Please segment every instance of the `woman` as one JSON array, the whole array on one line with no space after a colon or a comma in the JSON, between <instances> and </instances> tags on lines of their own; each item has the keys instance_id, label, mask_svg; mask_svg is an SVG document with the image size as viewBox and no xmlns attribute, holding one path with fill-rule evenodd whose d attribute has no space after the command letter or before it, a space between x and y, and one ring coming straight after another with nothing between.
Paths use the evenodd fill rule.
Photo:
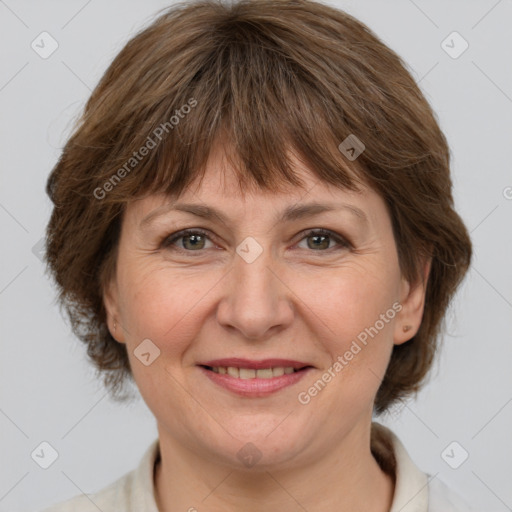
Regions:
<instances>
[{"instance_id":1,"label":"woman","mask_svg":"<svg viewBox=\"0 0 512 512\"><path fill-rule=\"evenodd\" d=\"M251 0L230 5L208 0L172 7L126 45L101 79L49 179L47 190L55 206L48 228L47 258L74 328L113 396L121 399L123 383L132 378L157 421L159 437L149 448L138 468L92 496L78 496L47 511L179 511L341 510L442 512L466 509L440 481L418 470L394 434L371 418L420 388L432 363L444 313L471 260L471 245L466 228L453 208L447 143L428 104L399 57L360 22L338 10L311 1Z\"/></svg>"}]
</instances>

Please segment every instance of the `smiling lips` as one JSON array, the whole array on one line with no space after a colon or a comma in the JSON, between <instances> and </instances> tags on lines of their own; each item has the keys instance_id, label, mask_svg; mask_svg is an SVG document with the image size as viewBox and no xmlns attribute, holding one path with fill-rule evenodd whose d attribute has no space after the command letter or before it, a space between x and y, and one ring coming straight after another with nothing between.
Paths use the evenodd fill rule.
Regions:
<instances>
[{"instance_id":1,"label":"smiling lips","mask_svg":"<svg viewBox=\"0 0 512 512\"><path fill-rule=\"evenodd\" d=\"M229 358L207 361L198 365L205 374L214 382L222 387L242 396L263 397L298 382L313 366L295 360L275 359L267 359L260 361L254 361L237 358Z\"/></svg>"}]
</instances>

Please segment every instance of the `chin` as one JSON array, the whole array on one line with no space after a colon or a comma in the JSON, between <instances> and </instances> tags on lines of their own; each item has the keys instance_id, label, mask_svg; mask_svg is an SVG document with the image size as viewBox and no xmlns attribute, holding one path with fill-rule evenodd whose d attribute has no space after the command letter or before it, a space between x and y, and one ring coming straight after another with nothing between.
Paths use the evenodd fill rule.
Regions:
<instances>
[{"instance_id":1,"label":"chin","mask_svg":"<svg viewBox=\"0 0 512 512\"><path fill-rule=\"evenodd\" d=\"M230 434L224 433L223 437L215 439L202 440L208 445L208 449L214 451L216 455L222 458L224 463L239 469L268 470L286 466L292 460L296 461L296 456L308 448L307 438L304 434L304 428L296 422L283 421L286 415L279 418L271 418L275 421L260 421L254 415L251 419L234 424L222 424Z\"/></svg>"}]
</instances>

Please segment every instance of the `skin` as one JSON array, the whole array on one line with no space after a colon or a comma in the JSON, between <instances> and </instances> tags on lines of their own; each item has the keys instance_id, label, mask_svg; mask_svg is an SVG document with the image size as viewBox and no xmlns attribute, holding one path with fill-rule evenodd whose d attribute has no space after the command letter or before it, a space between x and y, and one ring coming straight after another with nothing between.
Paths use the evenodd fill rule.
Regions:
<instances>
[{"instance_id":1,"label":"skin","mask_svg":"<svg viewBox=\"0 0 512 512\"><path fill-rule=\"evenodd\" d=\"M383 512L390 510L395 480L382 471L370 452L370 429L374 399L394 345L407 342L419 329L423 310L428 264L419 283L408 283L401 275L389 214L381 197L368 187L356 194L319 181L302 163L295 159L296 168L306 185L281 192L255 190L242 194L220 147L211 154L202 183L190 185L178 201L215 207L228 218L224 222L170 209L171 199L158 194L128 204L123 220L116 272L104 295L109 327L118 343L126 343L135 382L156 419L162 458L155 471L156 498L160 511L254 511L268 510L324 512L333 510ZM235 356L258 360L273 357L295 359L315 366L299 383L262 398L240 397L212 383L197 366L200 361ZM306 406L298 402L298 394L313 385L360 334L398 301L402 308ZM313 202L350 205L364 212L366 222L346 208L284 222L274 220L286 207ZM147 337L160 349L160 356L147 367L136 358L133 351ZM249 235L262 247L262 253L250 264L237 254L236 247ZM249 441L263 454L255 467L245 467L236 454ZM208 233L193 244L190 236L166 245L161 241L185 228L201 228ZM319 228L334 232L322 241L304 231ZM349 246L340 245L335 236L348 239ZM140 224L151 213L152 220ZM404 333L404 324L413 327Z\"/></svg>"}]
</instances>

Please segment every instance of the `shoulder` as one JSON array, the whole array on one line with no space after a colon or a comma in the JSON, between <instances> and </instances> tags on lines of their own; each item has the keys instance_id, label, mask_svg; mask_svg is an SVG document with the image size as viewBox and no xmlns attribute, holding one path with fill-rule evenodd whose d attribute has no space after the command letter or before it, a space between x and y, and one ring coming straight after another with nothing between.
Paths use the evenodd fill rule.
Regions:
<instances>
[{"instance_id":1,"label":"shoulder","mask_svg":"<svg viewBox=\"0 0 512 512\"><path fill-rule=\"evenodd\" d=\"M84 494L78 495L60 503L50 506L41 512L98 512L98 509L107 512L115 510L122 501L122 489L127 487L129 484L131 473L125 475L108 486L94 494Z\"/></svg>"},{"instance_id":2,"label":"shoulder","mask_svg":"<svg viewBox=\"0 0 512 512\"><path fill-rule=\"evenodd\" d=\"M133 512L158 512L154 496L153 474L155 462L159 454L159 440L155 439L147 449L137 468L127 473L96 493L78 495L67 500L48 507L40 512L96 512L100 511L105 512Z\"/></svg>"},{"instance_id":3,"label":"shoulder","mask_svg":"<svg viewBox=\"0 0 512 512\"><path fill-rule=\"evenodd\" d=\"M470 512L474 510L470 508L468 504L464 502L462 498L445 484L444 482L434 476L429 482L429 505L428 512Z\"/></svg>"},{"instance_id":4,"label":"shoulder","mask_svg":"<svg viewBox=\"0 0 512 512\"><path fill-rule=\"evenodd\" d=\"M372 423L372 453L383 470L395 476L395 489L391 512L471 512L472 510L459 495L453 491L437 477L428 475L418 468L409 455L405 447L395 434L388 428L378 423Z\"/></svg>"}]
</instances>

